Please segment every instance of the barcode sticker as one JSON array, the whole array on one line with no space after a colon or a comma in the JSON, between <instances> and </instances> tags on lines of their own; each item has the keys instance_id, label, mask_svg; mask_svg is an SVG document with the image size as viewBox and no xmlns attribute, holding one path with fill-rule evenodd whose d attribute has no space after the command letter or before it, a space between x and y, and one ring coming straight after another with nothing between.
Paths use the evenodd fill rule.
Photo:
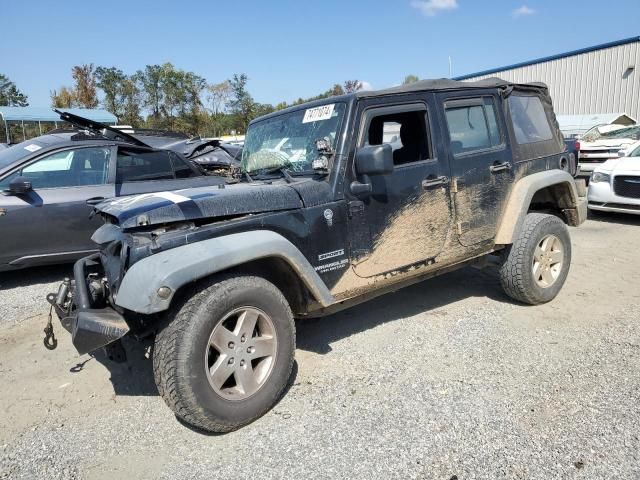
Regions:
<instances>
[{"instance_id":1,"label":"barcode sticker","mask_svg":"<svg viewBox=\"0 0 640 480\"><path fill-rule=\"evenodd\" d=\"M330 104L318 107L307 109L304 116L302 123L307 123L325 120L330 119L333 113L335 104Z\"/></svg>"}]
</instances>

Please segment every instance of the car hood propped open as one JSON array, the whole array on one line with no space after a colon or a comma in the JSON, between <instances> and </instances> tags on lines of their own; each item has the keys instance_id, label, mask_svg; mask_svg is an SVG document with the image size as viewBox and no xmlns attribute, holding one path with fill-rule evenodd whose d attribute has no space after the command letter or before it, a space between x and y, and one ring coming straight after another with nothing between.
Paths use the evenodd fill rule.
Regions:
<instances>
[{"instance_id":1,"label":"car hood propped open","mask_svg":"<svg viewBox=\"0 0 640 480\"><path fill-rule=\"evenodd\" d=\"M240 183L233 185L228 185L223 188L211 187L193 188L168 192L157 192L105 201L96 207L97 212L111 216L124 229L175 222L205 219L226 218L240 215L273 211L297 209L303 206L300 196L293 188L283 184L257 184Z\"/></svg>"}]
</instances>

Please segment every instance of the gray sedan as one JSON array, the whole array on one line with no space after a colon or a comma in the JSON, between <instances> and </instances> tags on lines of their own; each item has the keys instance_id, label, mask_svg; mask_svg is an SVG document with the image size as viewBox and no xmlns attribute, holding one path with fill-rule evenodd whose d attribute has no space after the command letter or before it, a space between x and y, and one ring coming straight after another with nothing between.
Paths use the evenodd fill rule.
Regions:
<instances>
[{"instance_id":1,"label":"gray sedan","mask_svg":"<svg viewBox=\"0 0 640 480\"><path fill-rule=\"evenodd\" d=\"M44 264L63 263L82 257L96 249L89 237L103 223L99 217L90 218L93 206L107 199L126 195L165 191L225 183L225 178L206 176L179 153L150 147L130 136L94 129L59 132L39 137L0 151L0 271L9 270Z\"/></svg>"}]
</instances>

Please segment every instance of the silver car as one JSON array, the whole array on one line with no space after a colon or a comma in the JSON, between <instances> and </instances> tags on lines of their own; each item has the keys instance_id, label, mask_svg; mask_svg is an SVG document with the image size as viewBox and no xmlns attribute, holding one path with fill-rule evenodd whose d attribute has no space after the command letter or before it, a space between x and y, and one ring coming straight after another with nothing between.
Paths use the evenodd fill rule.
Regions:
<instances>
[{"instance_id":1,"label":"silver car","mask_svg":"<svg viewBox=\"0 0 640 480\"><path fill-rule=\"evenodd\" d=\"M11 270L38 265L68 262L83 257L97 248L89 237L103 222L98 217L90 218L94 206L107 199L134 194L157 192L224 183L225 178L207 176L180 153L151 147L136 138L100 124L64 113L64 120L76 123L82 129L58 131L0 150L0 271Z\"/></svg>"}]
</instances>

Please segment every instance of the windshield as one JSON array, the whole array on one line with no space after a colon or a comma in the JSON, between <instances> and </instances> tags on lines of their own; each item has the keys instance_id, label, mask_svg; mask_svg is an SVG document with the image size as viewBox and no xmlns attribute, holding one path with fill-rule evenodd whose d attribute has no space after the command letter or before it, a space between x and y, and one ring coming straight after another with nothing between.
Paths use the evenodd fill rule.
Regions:
<instances>
[{"instance_id":1,"label":"windshield","mask_svg":"<svg viewBox=\"0 0 640 480\"><path fill-rule=\"evenodd\" d=\"M634 127L625 128L602 134L602 138L627 138L635 140L640 140L640 126L632 126Z\"/></svg>"},{"instance_id":2,"label":"windshield","mask_svg":"<svg viewBox=\"0 0 640 480\"><path fill-rule=\"evenodd\" d=\"M32 140L28 140L0 151L0 170L10 165L16 161L45 147L47 145L40 142Z\"/></svg>"},{"instance_id":3,"label":"windshield","mask_svg":"<svg viewBox=\"0 0 640 480\"><path fill-rule=\"evenodd\" d=\"M285 167L294 172L313 172L312 163L320 156L316 146L316 141L322 139L327 140L330 145L331 150L335 150L337 134L341 125L346 105L342 103L336 103L300 110L259 121L251 125L247 131L241 165L242 172L253 173L266 173L270 170Z\"/></svg>"},{"instance_id":4,"label":"windshield","mask_svg":"<svg viewBox=\"0 0 640 480\"><path fill-rule=\"evenodd\" d=\"M602 125L600 126L594 127L583 135L583 140L590 142L602 139L613 139L628 138L636 140L640 140L640 126L622 127L618 125Z\"/></svg>"}]
</instances>

